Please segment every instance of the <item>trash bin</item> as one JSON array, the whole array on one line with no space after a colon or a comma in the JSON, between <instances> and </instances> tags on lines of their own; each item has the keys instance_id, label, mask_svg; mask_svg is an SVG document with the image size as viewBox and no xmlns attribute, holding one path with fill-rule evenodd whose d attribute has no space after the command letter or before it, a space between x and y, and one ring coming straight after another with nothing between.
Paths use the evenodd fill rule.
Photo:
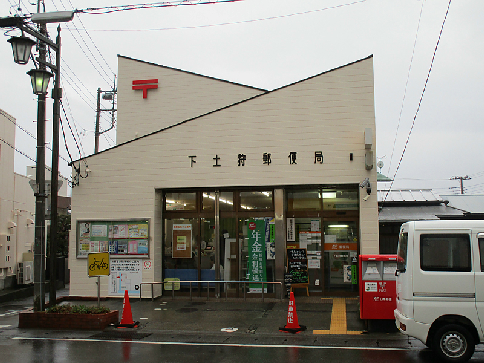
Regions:
<instances>
[{"instance_id":1,"label":"trash bin","mask_svg":"<svg viewBox=\"0 0 484 363\"><path fill-rule=\"evenodd\" d=\"M394 311L396 308L396 280L395 273L397 265L397 255L359 255L360 275L359 287L360 291L360 319L394 319Z\"/></svg>"}]
</instances>

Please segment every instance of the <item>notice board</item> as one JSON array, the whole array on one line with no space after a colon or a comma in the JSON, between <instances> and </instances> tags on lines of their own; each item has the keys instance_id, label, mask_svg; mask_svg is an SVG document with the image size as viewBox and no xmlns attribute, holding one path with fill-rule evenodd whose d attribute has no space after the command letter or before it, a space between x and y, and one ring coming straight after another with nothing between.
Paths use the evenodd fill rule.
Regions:
<instances>
[{"instance_id":1,"label":"notice board","mask_svg":"<svg viewBox=\"0 0 484 363\"><path fill-rule=\"evenodd\" d=\"M115 220L111 221L91 220L82 220L77 221L77 258L87 258L90 253L109 253L110 256L145 257L149 257L149 243L150 237L149 233L150 221L146 219L140 220Z\"/></svg>"},{"instance_id":2,"label":"notice board","mask_svg":"<svg viewBox=\"0 0 484 363\"><path fill-rule=\"evenodd\" d=\"M302 284L309 284L308 266L307 249L303 248L287 248L287 265L288 271L292 276L292 286Z\"/></svg>"}]
</instances>

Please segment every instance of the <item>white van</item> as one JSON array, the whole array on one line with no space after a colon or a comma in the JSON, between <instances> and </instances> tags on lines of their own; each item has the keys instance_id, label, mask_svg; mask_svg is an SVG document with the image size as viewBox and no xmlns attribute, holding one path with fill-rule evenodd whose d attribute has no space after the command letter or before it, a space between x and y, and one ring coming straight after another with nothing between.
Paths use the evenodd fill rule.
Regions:
<instances>
[{"instance_id":1,"label":"white van","mask_svg":"<svg viewBox=\"0 0 484 363\"><path fill-rule=\"evenodd\" d=\"M434 351L445 362L465 362L472 356L476 344L484 342L483 330L484 326L484 221L472 220L437 220L435 221L417 221L404 223L401 228L399 237L397 269L396 273L397 307L395 311L396 325L402 333L419 339Z\"/></svg>"}]
</instances>

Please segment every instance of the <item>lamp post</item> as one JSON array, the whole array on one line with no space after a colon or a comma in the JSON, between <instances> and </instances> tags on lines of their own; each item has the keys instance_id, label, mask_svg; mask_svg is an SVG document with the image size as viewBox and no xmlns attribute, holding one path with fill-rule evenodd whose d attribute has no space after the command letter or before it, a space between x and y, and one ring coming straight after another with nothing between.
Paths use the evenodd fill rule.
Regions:
<instances>
[{"instance_id":1,"label":"lamp post","mask_svg":"<svg viewBox=\"0 0 484 363\"><path fill-rule=\"evenodd\" d=\"M45 200L46 196L45 185L45 99L50 78L54 75L54 86L52 92L52 97L54 101L53 112L52 166L51 181L51 224L50 229L51 233L50 254L50 282L49 300L51 304L56 302L56 279L55 262L57 231L57 203L58 181L59 135L60 100L62 96L60 85L60 51L61 45L60 26L57 27L57 36L55 44L46 36L45 23L63 22L72 20L74 12L53 12L32 14L32 21L42 24L39 32L26 23L24 18L18 17L0 18L0 27L19 28L22 32L22 37L13 37L7 40L11 43L15 62L19 64L27 64L30 57L31 48L36 42L24 36L24 32L29 34L39 40L39 69L33 69L26 73L30 75L34 94L38 95L37 135L36 185L34 194L36 198L35 219L34 268L34 309L38 311L45 311ZM45 48L46 44L56 52L56 65L47 62ZM50 68L53 73L47 71L46 67Z\"/></svg>"}]
</instances>

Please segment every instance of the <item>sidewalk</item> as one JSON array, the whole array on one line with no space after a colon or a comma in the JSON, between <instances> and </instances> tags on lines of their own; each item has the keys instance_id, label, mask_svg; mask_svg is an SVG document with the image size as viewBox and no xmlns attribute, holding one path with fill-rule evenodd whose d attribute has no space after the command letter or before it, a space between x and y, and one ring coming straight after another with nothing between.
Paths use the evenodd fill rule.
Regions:
<instances>
[{"instance_id":1,"label":"sidewalk","mask_svg":"<svg viewBox=\"0 0 484 363\"><path fill-rule=\"evenodd\" d=\"M393 321L380 321L370 325L370 332L366 331L365 322L359 319L359 300L355 298L328 298L296 296L296 309L299 324L307 326L307 330L297 334L286 333L278 330L287 324L288 300L267 299L263 302L259 299L217 299L212 296L208 302L205 298L194 298L191 302L188 297L178 297L174 300L169 296L155 299L156 300L131 298L130 302L133 320L140 322L139 328L125 329L110 327L103 332L83 331L49 331L18 329L18 316L8 331L4 330L1 334L27 336L31 337L48 335L50 337L117 340L139 340L157 342L176 342L222 344L270 344L324 346L330 345L339 346L411 347L422 345L417 341L408 339L397 331ZM111 298L101 301L101 305L118 310L122 318L123 298ZM89 301L68 300L62 303L97 305L97 298ZM68 288L57 291L57 296L68 296ZM29 301L25 300L18 302L26 307Z\"/></svg>"}]
</instances>

